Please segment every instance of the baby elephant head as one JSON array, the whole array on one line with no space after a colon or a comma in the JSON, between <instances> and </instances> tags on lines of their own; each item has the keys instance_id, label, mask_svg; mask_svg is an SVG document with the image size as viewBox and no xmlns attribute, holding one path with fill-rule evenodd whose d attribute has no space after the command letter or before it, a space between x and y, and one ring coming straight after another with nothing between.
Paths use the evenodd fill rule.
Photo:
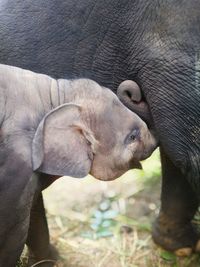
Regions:
<instances>
[{"instance_id":1,"label":"baby elephant head","mask_svg":"<svg viewBox=\"0 0 200 267\"><path fill-rule=\"evenodd\" d=\"M84 79L74 80L75 81L59 80L59 86L64 89L67 95L65 99L66 103L49 112L40 123L35 134L32 147L32 155L33 169L45 173L58 176L62 176L66 175L76 177L83 177L90 173L95 177L102 180L111 180L117 178L129 169L139 166L139 161L148 157L156 147L156 141L148 129L145 123L135 114L125 107L109 89L101 87L93 81Z\"/></svg>"}]
</instances>

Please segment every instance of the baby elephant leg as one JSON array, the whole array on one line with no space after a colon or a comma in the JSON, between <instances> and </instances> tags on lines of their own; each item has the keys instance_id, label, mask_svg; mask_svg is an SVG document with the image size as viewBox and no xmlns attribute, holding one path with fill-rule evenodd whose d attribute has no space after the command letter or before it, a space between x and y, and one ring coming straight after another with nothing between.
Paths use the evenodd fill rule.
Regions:
<instances>
[{"instance_id":1,"label":"baby elephant leg","mask_svg":"<svg viewBox=\"0 0 200 267\"><path fill-rule=\"evenodd\" d=\"M51 245L50 246L49 236L49 232L45 212L42 194L41 192L38 197L35 201L31 211L30 223L27 241L26 243L29 249L29 257L28 266L32 266L33 264L41 262L43 267L53 267L55 264L58 257L58 254L55 248Z\"/></svg>"}]
</instances>

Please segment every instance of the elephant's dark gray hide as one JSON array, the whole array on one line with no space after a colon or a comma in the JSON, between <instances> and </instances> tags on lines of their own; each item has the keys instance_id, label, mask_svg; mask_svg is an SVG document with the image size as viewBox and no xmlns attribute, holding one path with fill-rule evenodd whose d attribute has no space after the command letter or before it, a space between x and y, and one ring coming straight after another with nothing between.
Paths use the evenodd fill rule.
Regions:
<instances>
[{"instance_id":1,"label":"elephant's dark gray hide","mask_svg":"<svg viewBox=\"0 0 200 267\"><path fill-rule=\"evenodd\" d=\"M49 0L45 1L35 0L0 0L0 62L5 64L14 65L60 78L76 78L84 77L92 79L116 92L118 85L123 81L129 79L137 82L142 91L142 97L146 100L150 110L154 126L159 139L162 151L161 156L163 181L162 185L161 210L154 235L156 242L167 249L174 250L183 247L195 248L198 237L191 225L191 221L199 204L200 186L200 93L200 0L194 0L133 0ZM136 106L132 106L139 116L143 115Z\"/></svg>"},{"instance_id":2,"label":"elephant's dark gray hide","mask_svg":"<svg viewBox=\"0 0 200 267\"><path fill-rule=\"evenodd\" d=\"M0 64L0 100L1 104L0 153L0 201L4 204L0 206L0 266L12 267L19 256L28 233L29 218L34 194L37 202L41 198L36 196L42 188L39 184L46 185L53 180L44 176L40 179L32 176L33 172L42 173L58 178L59 176L68 175L75 177L83 177L90 173L98 179L107 180L116 178L122 174L130 168L138 166L139 161L149 156L156 146L156 141L143 121L120 102L116 95L111 91L88 79L68 80L56 80L48 76L17 68ZM43 256L34 254L39 260ZM37 227L37 223L30 228ZM48 243L45 250L49 250Z\"/></svg>"}]
</instances>

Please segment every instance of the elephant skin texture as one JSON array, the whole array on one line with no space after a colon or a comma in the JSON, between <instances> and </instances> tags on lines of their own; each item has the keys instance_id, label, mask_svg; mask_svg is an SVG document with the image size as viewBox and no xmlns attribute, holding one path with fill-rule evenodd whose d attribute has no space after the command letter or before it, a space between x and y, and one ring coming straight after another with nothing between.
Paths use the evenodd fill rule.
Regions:
<instances>
[{"instance_id":1,"label":"elephant skin texture","mask_svg":"<svg viewBox=\"0 0 200 267\"><path fill-rule=\"evenodd\" d=\"M129 169L139 166L139 161L148 157L156 147L156 140L148 129L146 124L135 114L122 104L114 93L110 90L89 79L65 80L64 79L56 80L46 75L39 74L18 68L0 64L0 91L1 113L0 148L0 185L1 190L0 195L1 204L0 211L1 218L0 225L0 266L14 267L22 251L24 245L26 242L30 250L30 256L29 265L33 264L42 260L55 259L55 251L50 245L42 198L41 190L47 186L54 180L64 175L82 178L89 173L100 180L109 180L117 178ZM46 266L52 266L52 262L46 262Z\"/></svg>"},{"instance_id":2,"label":"elephant skin texture","mask_svg":"<svg viewBox=\"0 0 200 267\"><path fill-rule=\"evenodd\" d=\"M118 85L125 80L134 80L142 90L142 100L140 104L126 100L130 108L153 126L159 139L161 149L162 177L161 211L156 221L153 233L154 240L164 248L173 251L182 248L195 248L198 237L191 223L199 204L200 188L200 58L200 0L145 0L141 1L125 0L50 0L44 1L34 0L0 0L0 62L6 64L20 67L47 74L57 78L89 78L116 92ZM147 115L141 107L146 100L151 114Z\"/></svg>"}]
</instances>

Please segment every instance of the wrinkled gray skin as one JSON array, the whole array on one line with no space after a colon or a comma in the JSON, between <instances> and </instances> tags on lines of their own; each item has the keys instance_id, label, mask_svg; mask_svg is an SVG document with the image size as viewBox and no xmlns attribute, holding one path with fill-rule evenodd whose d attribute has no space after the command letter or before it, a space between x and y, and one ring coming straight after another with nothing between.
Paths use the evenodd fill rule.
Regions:
<instances>
[{"instance_id":1,"label":"wrinkled gray skin","mask_svg":"<svg viewBox=\"0 0 200 267\"><path fill-rule=\"evenodd\" d=\"M45 1L35 0L0 0L0 62L7 64L19 66L56 77L86 77L94 80L116 92L118 85L123 81L128 79L136 81L142 90L143 102L145 98L150 109L152 121L159 139L161 147L162 173L163 178L162 183L161 210L154 228L153 237L155 241L166 249L173 251L184 247L192 249L196 246L198 236L190 224L199 204L200 170L200 136L199 132L200 120L200 0L194 0L91 0L49 0ZM131 109L141 116L144 114L134 102Z\"/></svg>"},{"instance_id":2,"label":"wrinkled gray skin","mask_svg":"<svg viewBox=\"0 0 200 267\"><path fill-rule=\"evenodd\" d=\"M143 121L120 102L116 95L109 90L100 86L96 82L87 79L69 80L56 80L46 75L38 74L25 70L0 64L1 137L0 135L1 148L0 152L1 166L0 178L1 184L0 200L3 204L0 208L0 266L10 267L14 266L21 252L26 239L32 255L29 264L55 257L49 249L48 232L40 191L60 176L69 175L75 177L84 177L89 173L100 180L109 180L117 178L129 169L139 166L139 161L149 156L156 146L156 141ZM46 174L40 177L33 175L33 171ZM35 209L40 211L41 223L39 218ZM29 220L31 220L30 228L28 237ZM30 218L32 204L33 210ZM52 262L46 265L51 266Z\"/></svg>"}]
</instances>

